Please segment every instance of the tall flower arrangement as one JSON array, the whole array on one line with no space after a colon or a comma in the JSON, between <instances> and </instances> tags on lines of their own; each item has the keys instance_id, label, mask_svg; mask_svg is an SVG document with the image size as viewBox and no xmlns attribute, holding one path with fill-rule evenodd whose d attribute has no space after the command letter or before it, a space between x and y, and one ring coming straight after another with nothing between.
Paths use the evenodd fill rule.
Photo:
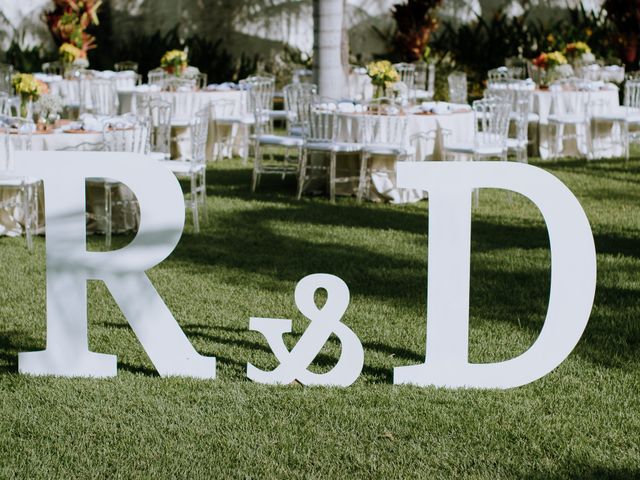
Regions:
<instances>
[{"instance_id":1,"label":"tall flower arrangement","mask_svg":"<svg viewBox=\"0 0 640 480\"><path fill-rule=\"evenodd\" d=\"M36 101L43 95L49 92L48 88L46 84L36 79L33 75L18 73L12 77L12 86L21 100L20 111L20 116L24 118L28 117L31 103Z\"/></svg>"},{"instance_id":2,"label":"tall flower arrangement","mask_svg":"<svg viewBox=\"0 0 640 480\"><path fill-rule=\"evenodd\" d=\"M55 6L54 10L45 14L48 26L57 43L61 45L60 54L63 62L72 63L82 59L86 62L88 50L96 48L95 37L87 32L90 26L99 24L98 11L102 4L102 0L53 0Z\"/></svg>"},{"instance_id":3,"label":"tall flower arrangement","mask_svg":"<svg viewBox=\"0 0 640 480\"><path fill-rule=\"evenodd\" d=\"M430 50L428 45L432 32L437 29L438 23L436 16L437 9L441 4L443 0L407 0L402 3L394 4L391 13L396 23L397 29L394 40L397 52L404 60L411 61L424 60L429 54Z\"/></svg>"},{"instance_id":4,"label":"tall flower arrangement","mask_svg":"<svg viewBox=\"0 0 640 480\"><path fill-rule=\"evenodd\" d=\"M390 62L386 60L373 62L367 66L367 73L370 78L372 83L376 88L375 97L383 96L385 90L391 88L394 84L400 80L399 74Z\"/></svg>"}]
</instances>

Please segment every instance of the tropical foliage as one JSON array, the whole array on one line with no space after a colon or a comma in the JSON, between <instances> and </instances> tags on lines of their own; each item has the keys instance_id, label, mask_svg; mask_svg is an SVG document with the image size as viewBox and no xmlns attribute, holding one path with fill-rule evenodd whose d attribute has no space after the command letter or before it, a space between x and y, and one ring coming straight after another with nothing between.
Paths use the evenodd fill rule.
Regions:
<instances>
[{"instance_id":1,"label":"tropical foliage","mask_svg":"<svg viewBox=\"0 0 640 480\"><path fill-rule=\"evenodd\" d=\"M443 0L407 0L404 2L393 5L391 12L397 27L394 39L394 47L399 57L406 61L416 61L428 56L429 50L428 44L431 37L432 32L436 30L438 23L436 16L436 12Z\"/></svg>"},{"instance_id":2,"label":"tropical foliage","mask_svg":"<svg viewBox=\"0 0 640 480\"><path fill-rule=\"evenodd\" d=\"M76 58L86 58L88 50L96 48L95 37L88 32L89 27L99 25L98 12L102 4L102 0L54 0L55 9L45 14L45 19L54 38L58 44L69 44L81 50L84 53Z\"/></svg>"}]
</instances>

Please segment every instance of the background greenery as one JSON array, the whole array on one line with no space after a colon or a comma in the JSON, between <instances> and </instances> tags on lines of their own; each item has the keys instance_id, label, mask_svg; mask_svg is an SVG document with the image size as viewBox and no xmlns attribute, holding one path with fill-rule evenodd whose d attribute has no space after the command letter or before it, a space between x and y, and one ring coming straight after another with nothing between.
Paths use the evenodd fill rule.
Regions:
<instances>
[{"instance_id":1,"label":"background greenery","mask_svg":"<svg viewBox=\"0 0 640 480\"><path fill-rule=\"evenodd\" d=\"M0 282L0 478L384 478L631 478L640 476L640 434L640 161L569 162L543 165L576 192L592 223L598 254L598 289L591 321L576 351L553 373L529 386L509 391L446 390L392 386L392 368L424 362L427 231L427 205L356 205L353 199L340 199L334 207L323 197L294 201L294 182L266 177L257 195L249 194L250 170L232 160L209 168L209 222L200 235L192 235L189 224L179 246L169 259L148 274L198 352L218 359L218 380L160 379L103 284L89 284L90 345L94 351L119 355L119 377L109 380L70 380L17 376L17 353L45 347L45 296L44 241L39 238L35 255L28 255L22 239L0 238L3 273ZM480 206L473 214L473 236L470 357L473 362L501 361L525 351L536 340L545 314L549 291L548 237L540 213L525 199L493 191L482 192ZM317 271L340 275L350 287L352 303L343 321L359 335L366 350L363 377L349 389L258 386L245 379L247 361L267 370L277 365L262 336L247 329L250 316L295 319L291 347L308 324L295 309L293 294L297 280ZM316 372L331 367L339 353L339 343L332 339L317 359ZM102 249L102 237L89 238L91 249ZM118 237L118 247L130 239Z\"/></svg>"}]
</instances>

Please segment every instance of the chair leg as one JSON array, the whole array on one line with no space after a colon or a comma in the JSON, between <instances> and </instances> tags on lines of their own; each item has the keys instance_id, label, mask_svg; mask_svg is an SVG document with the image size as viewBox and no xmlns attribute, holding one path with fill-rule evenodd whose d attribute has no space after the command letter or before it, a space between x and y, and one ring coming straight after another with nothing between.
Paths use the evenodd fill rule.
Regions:
<instances>
[{"instance_id":1,"label":"chair leg","mask_svg":"<svg viewBox=\"0 0 640 480\"><path fill-rule=\"evenodd\" d=\"M366 185L367 170L369 157L365 154L361 154L361 163L359 183L357 195L357 203L361 203L363 198Z\"/></svg>"},{"instance_id":2,"label":"chair leg","mask_svg":"<svg viewBox=\"0 0 640 480\"><path fill-rule=\"evenodd\" d=\"M254 148L255 159L254 162L254 166L252 178L252 192L255 193L259 180L260 171L262 164L262 150L257 142Z\"/></svg>"},{"instance_id":3,"label":"chair leg","mask_svg":"<svg viewBox=\"0 0 640 480\"><path fill-rule=\"evenodd\" d=\"M23 203L23 212L25 217L24 222L26 242L26 245L29 252L33 252L33 243L31 223L32 221L31 209L32 195L32 185L23 185L21 195Z\"/></svg>"},{"instance_id":4,"label":"chair leg","mask_svg":"<svg viewBox=\"0 0 640 480\"><path fill-rule=\"evenodd\" d=\"M305 149L302 154L298 174L298 183L297 196L297 200L301 200L302 195L306 178L307 166L309 152Z\"/></svg>"},{"instance_id":5,"label":"chair leg","mask_svg":"<svg viewBox=\"0 0 640 480\"><path fill-rule=\"evenodd\" d=\"M111 186L105 182L105 244L107 248L110 248L112 244L112 197Z\"/></svg>"},{"instance_id":6,"label":"chair leg","mask_svg":"<svg viewBox=\"0 0 640 480\"><path fill-rule=\"evenodd\" d=\"M198 199L197 186L197 174L192 174L190 179L191 189L191 202L193 218L194 229L194 233L198 234L200 232L199 217Z\"/></svg>"},{"instance_id":7,"label":"chair leg","mask_svg":"<svg viewBox=\"0 0 640 480\"><path fill-rule=\"evenodd\" d=\"M243 125L243 165L247 165L248 162L250 145L249 138L249 126L247 125Z\"/></svg>"},{"instance_id":8,"label":"chair leg","mask_svg":"<svg viewBox=\"0 0 640 480\"><path fill-rule=\"evenodd\" d=\"M330 164L329 168L330 168L329 176L330 198L330 202L335 205L336 195L336 170L337 156L336 152L331 152L330 159Z\"/></svg>"},{"instance_id":9,"label":"chair leg","mask_svg":"<svg viewBox=\"0 0 640 480\"><path fill-rule=\"evenodd\" d=\"M206 179L206 169L203 169L201 173L201 186L200 184L202 203L203 223L208 224L207 202Z\"/></svg>"}]
</instances>

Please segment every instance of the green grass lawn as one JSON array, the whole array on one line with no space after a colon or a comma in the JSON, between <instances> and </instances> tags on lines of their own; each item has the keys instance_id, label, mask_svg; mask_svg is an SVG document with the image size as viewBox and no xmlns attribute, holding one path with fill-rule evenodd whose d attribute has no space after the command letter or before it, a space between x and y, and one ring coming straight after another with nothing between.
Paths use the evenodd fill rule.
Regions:
<instances>
[{"instance_id":1,"label":"green grass lawn","mask_svg":"<svg viewBox=\"0 0 640 480\"><path fill-rule=\"evenodd\" d=\"M532 385L509 391L445 390L392 386L392 368L424 362L427 232L427 202L406 206L355 203L354 199L341 199L333 206L323 197L294 201L295 182L265 177L257 195L249 194L250 170L228 160L209 170L209 222L197 237L188 223L181 244L169 259L148 274L199 353L218 358L217 380L160 379L104 285L89 284L90 345L93 351L118 355L119 377L97 381L26 377L17 375L17 353L45 347L45 295L44 240L37 239L35 255L28 255L22 239L0 238L0 261L3 267L0 286L0 478L47 478L625 478L640 477L640 162L571 162L542 165L565 181L584 205L594 231L599 263L598 291L590 323L577 349L556 371ZM535 341L545 316L549 290L549 242L540 214L529 201L500 192L486 191L474 215L473 238L470 357L473 362L501 361L522 353ZM350 286L352 301L344 320L359 336L366 350L363 375L351 388L264 387L246 380L246 362L267 370L278 365L261 334L247 330L250 316L295 319L291 347L307 325L294 305L295 283L310 273L339 275ZM314 371L330 369L341 349L333 339L319 355ZM91 237L91 248L100 248L102 237ZM115 244L123 246L129 239L119 237Z\"/></svg>"}]
</instances>

